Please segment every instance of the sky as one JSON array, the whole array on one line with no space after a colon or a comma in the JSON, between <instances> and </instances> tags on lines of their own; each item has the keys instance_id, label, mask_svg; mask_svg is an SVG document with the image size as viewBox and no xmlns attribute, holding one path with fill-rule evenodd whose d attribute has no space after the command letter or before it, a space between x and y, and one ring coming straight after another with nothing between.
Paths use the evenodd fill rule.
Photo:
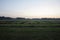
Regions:
<instances>
[{"instance_id":1,"label":"sky","mask_svg":"<svg viewBox=\"0 0 60 40\"><path fill-rule=\"evenodd\" d=\"M0 16L14 17L19 17L32 18L60 18L60 0L0 0Z\"/></svg>"}]
</instances>

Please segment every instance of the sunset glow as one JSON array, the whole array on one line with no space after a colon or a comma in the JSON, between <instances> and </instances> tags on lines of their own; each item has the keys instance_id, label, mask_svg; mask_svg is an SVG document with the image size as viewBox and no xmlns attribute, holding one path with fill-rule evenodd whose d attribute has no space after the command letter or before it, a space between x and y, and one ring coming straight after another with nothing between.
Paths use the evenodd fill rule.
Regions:
<instances>
[{"instance_id":1,"label":"sunset glow","mask_svg":"<svg viewBox=\"0 0 60 40\"><path fill-rule=\"evenodd\" d=\"M0 16L4 16L15 17L20 17L33 18L60 18L60 0L0 0Z\"/></svg>"}]
</instances>

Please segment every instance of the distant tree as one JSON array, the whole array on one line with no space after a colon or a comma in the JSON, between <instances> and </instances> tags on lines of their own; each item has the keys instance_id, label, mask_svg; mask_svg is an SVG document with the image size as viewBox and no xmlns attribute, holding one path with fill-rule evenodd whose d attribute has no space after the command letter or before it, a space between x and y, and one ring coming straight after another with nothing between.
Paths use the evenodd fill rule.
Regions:
<instances>
[{"instance_id":1,"label":"distant tree","mask_svg":"<svg viewBox=\"0 0 60 40\"><path fill-rule=\"evenodd\" d=\"M0 19L1 20L5 19L5 17L3 16L1 16Z\"/></svg>"},{"instance_id":2,"label":"distant tree","mask_svg":"<svg viewBox=\"0 0 60 40\"><path fill-rule=\"evenodd\" d=\"M9 19L9 20L14 18L9 17L5 17L5 19Z\"/></svg>"},{"instance_id":3,"label":"distant tree","mask_svg":"<svg viewBox=\"0 0 60 40\"><path fill-rule=\"evenodd\" d=\"M14 18L9 17L6 17L2 16L1 18L0 16L0 20L3 20L8 19L6 20L10 19L9 20Z\"/></svg>"}]
</instances>

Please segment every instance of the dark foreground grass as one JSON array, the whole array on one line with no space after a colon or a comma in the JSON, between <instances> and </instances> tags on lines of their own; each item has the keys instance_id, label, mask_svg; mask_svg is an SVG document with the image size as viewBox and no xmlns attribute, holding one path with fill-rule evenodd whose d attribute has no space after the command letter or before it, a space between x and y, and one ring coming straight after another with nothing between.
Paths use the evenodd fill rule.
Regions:
<instances>
[{"instance_id":1,"label":"dark foreground grass","mask_svg":"<svg viewBox=\"0 0 60 40\"><path fill-rule=\"evenodd\" d=\"M60 40L60 28L6 28L8 27L2 28L1 26L0 31L0 40Z\"/></svg>"}]
</instances>

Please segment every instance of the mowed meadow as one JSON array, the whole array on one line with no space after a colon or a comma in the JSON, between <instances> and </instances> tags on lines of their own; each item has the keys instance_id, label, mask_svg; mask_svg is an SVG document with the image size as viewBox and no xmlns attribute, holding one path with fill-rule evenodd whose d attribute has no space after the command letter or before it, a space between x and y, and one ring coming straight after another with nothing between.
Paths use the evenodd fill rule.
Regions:
<instances>
[{"instance_id":1,"label":"mowed meadow","mask_svg":"<svg viewBox=\"0 0 60 40\"><path fill-rule=\"evenodd\" d=\"M60 20L0 20L0 40L60 40Z\"/></svg>"}]
</instances>

